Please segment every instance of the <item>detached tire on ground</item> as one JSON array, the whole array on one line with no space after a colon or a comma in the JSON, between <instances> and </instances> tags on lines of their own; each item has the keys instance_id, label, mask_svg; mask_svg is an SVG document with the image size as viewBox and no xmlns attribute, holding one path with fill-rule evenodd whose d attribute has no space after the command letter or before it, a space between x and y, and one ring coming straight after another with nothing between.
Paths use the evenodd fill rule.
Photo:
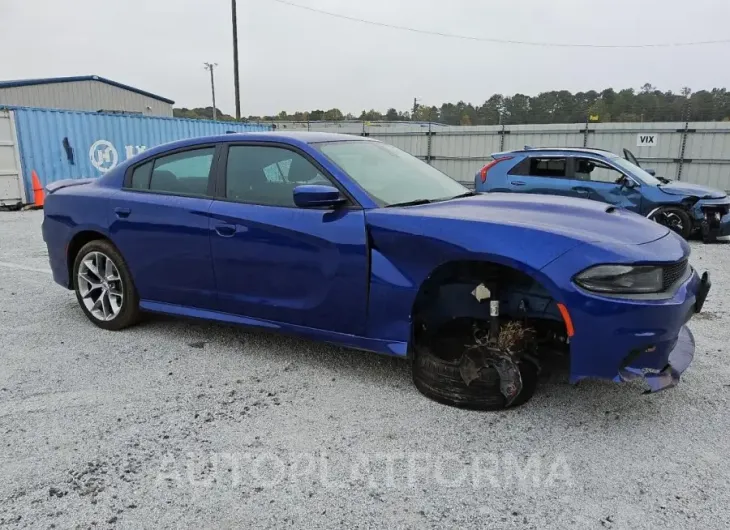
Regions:
<instances>
[{"instance_id":1,"label":"detached tire on ground","mask_svg":"<svg viewBox=\"0 0 730 530\"><path fill-rule=\"evenodd\" d=\"M99 327L107 330L118 331L134 324L140 319L139 298L127 265L121 254L109 240L93 240L82 247L75 259L73 269L73 285L79 305L90 320Z\"/></svg>"},{"instance_id":2,"label":"detached tire on ground","mask_svg":"<svg viewBox=\"0 0 730 530\"><path fill-rule=\"evenodd\" d=\"M425 348L420 348L415 352L413 362L413 378L415 385L421 393L433 400L447 405L474 410L501 410L506 408L506 399L500 391L500 381L497 371L492 367L481 368L481 377L467 385L462 378L460 370L460 360L444 360L434 355ZM537 367L529 361L523 361L519 365L523 386L521 392L509 406L510 408L519 406L527 402L533 395L537 385L538 373Z\"/></svg>"},{"instance_id":3,"label":"detached tire on ground","mask_svg":"<svg viewBox=\"0 0 730 530\"><path fill-rule=\"evenodd\" d=\"M657 209L649 218L649 219L669 228L685 239L687 239L691 236L693 229L692 221L688 213L683 208L674 206L665 206Z\"/></svg>"}]
</instances>

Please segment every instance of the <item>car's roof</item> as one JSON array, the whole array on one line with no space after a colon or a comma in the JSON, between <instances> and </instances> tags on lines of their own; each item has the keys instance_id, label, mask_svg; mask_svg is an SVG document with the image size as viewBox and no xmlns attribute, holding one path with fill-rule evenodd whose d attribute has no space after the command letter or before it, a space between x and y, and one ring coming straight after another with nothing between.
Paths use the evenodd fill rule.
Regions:
<instances>
[{"instance_id":1,"label":"car's roof","mask_svg":"<svg viewBox=\"0 0 730 530\"><path fill-rule=\"evenodd\" d=\"M269 132L255 132L233 133L223 135L195 138L196 143L215 141L227 141L248 140L290 142L298 142L310 144L317 143L340 141L367 140L367 138L355 135L321 132L297 131L271 131Z\"/></svg>"},{"instance_id":2,"label":"car's roof","mask_svg":"<svg viewBox=\"0 0 730 530\"><path fill-rule=\"evenodd\" d=\"M275 131L277 132L258 133L279 139L287 139L294 140L306 143L317 143L339 141L366 140L366 138L358 135L353 135L336 133L322 132L296 131ZM242 136L247 137L251 133L243 133L232 136Z\"/></svg>"},{"instance_id":3,"label":"car's roof","mask_svg":"<svg viewBox=\"0 0 730 530\"><path fill-rule=\"evenodd\" d=\"M501 155L518 154L527 154L534 155L548 153L576 153L591 154L600 156L615 155L612 152L605 150L595 148L571 147L545 147L535 148L531 147L526 149L507 151L491 155L496 157Z\"/></svg>"},{"instance_id":4,"label":"car's roof","mask_svg":"<svg viewBox=\"0 0 730 530\"><path fill-rule=\"evenodd\" d=\"M371 140L361 136L332 133L299 131L286 132L278 131L276 132L257 132L231 133L222 135L206 136L179 140L157 146L145 151L145 155L155 155L169 151L198 145L222 142L251 141L264 142L274 142L294 144L311 144L342 141L366 141Z\"/></svg>"}]
</instances>

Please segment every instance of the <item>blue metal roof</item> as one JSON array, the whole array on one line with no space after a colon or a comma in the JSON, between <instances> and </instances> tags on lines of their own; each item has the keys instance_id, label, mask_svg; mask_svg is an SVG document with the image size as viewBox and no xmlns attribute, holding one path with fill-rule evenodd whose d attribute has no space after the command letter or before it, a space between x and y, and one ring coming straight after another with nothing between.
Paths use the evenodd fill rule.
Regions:
<instances>
[{"instance_id":1,"label":"blue metal roof","mask_svg":"<svg viewBox=\"0 0 730 530\"><path fill-rule=\"evenodd\" d=\"M28 86L61 83L85 81L96 81L140 94L173 105L174 101L131 86L114 81L95 75L89 75L85 76L77 76L46 78L20 80L0 81L0 88L7 88Z\"/></svg>"}]
</instances>

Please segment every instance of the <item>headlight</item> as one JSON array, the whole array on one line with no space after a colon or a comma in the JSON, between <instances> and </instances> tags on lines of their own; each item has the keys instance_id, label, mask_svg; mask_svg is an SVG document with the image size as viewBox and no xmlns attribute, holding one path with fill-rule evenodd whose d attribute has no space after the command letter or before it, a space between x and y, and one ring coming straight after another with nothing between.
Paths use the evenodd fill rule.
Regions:
<instances>
[{"instance_id":1,"label":"headlight","mask_svg":"<svg viewBox=\"0 0 730 530\"><path fill-rule=\"evenodd\" d=\"M594 292L607 293L634 294L661 292L663 287L663 272L660 267L648 266L604 265L599 265L588 269L578 274L574 279L577 284L586 289Z\"/></svg>"}]
</instances>

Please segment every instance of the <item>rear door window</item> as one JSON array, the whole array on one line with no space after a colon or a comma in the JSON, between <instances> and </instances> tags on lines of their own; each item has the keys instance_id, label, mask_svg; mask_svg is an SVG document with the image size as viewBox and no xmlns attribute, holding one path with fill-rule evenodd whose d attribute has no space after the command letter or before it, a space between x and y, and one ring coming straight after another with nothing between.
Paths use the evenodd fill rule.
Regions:
<instances>
[{"instance_id":1,"label":"rear door window","mask_svg":"<svg viewBox=\"0 0 730 530\"><path fill-rule=\"evenodd\" d=\"M208 185L213 158L215 151L214 147L196 149L173 154L155 159L149 182L149 190L174 194L203 196L207 195ZM132 177L133 185L136 172L145 166L139 166Z\"/></svg>"},{"instance_id":2,"label":"rear door window","mask_svg":"<svg viewBox=\"0 0 730 530\"><path fill-rule=\"evenodd\" d=\"M558 178L566 178L568 161L566 157L528 157L513 168L509 173L511 175Z\"/></svg>"},{"instance_id":3,"label":"rear door window","mask_svg":"<svg viewBox=\"0 0 730 530\"><path fill-rule=\"evenodd\" d=\"M153 166L153 161L150 161L134 169L131 180L131 187L134 189L148 190Z\"/></svg>"}]
</instances>

